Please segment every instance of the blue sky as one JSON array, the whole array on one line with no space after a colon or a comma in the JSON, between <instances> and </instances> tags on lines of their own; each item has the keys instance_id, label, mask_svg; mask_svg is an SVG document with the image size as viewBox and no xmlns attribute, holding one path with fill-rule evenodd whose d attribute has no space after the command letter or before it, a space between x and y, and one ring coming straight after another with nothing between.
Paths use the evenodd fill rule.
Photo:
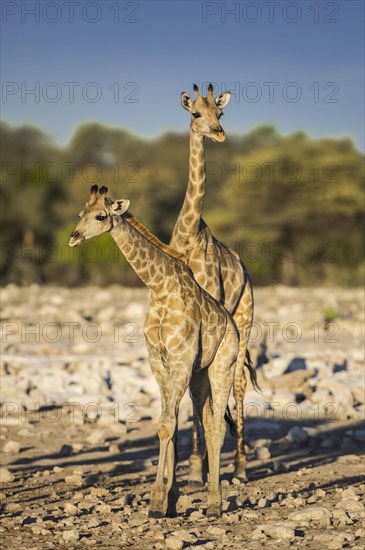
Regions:
<instances>
[{"instance_id":1,"label":"blue sky","mask_svg":"<svg viewBox=\"0 0 365 550\"><path fill-rule=\"evenodd\" d=\"M66 144L78 123L92 120L124 128L143 136L154 137L168 130L184 131L188 129L189 117L180 105L180 91L192 92L192 83L217 82L217 90L225 88L235 91L224 118L225 132L242 134L259 124L275 124L283 134L303 129L313 137L351 135L359 147L363 148L364 42L363 36L364 4L362 0L311 1L303 0L294 2L246 1L136 1L100 0L96 2L75 2L71 12L72 1L2 1L2 118L13 124L33 123L50 133L59 144ZM37 89L36 95L26 94L29 89ZM75 100L70 101L72 88Z\"/></svg>"}]
</instances>

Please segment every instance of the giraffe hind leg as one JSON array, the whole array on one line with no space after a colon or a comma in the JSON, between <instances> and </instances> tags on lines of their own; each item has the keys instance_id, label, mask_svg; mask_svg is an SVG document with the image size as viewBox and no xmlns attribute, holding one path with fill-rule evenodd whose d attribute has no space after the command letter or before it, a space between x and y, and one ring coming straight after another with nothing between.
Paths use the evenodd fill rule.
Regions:
<instances>
[{"instance_id":1,"label":"giraffe hind leg","mask_svg":"<svg viewBox=\"0 0 365 550\"><path fill-rule=\"evenodd\" d=\"M189 476L188 485L192 487L199 487L203 486L203 457L201 453L200 444L200 429L199 414L196 407L193 399L192 398L193 406L193 416L192 439L192 449L189 461Z\"/></svg>"},{"instance_id":2,"label":"giraffe hind leg","mask_svg":"<svg viewBox=\"0 0 365 550\"><path fill-rule=\"evenodd\" d=\"M253 305L251 289L246 287L234 316L235 321L239 330L240 336L239 352L236 364L233 387L233 393L236 404L237 442L234 476L242 482L247 482L246 470L247 464L247 456L245 448L244 425L244 401L247 385L247 378L245 368L246 357L249 337L252 323L252 315ZM254 370L251 367L250 372L251 379L255 386L256 379Z\"/></svg>"},{"instance_id":3,"label":"giraffe hind leg","mask_svg":"<svg viewBox=\"0 0 365 550\"><path fill-rule=\"evenodd\" d=\"M208 466L207 448L203 454L200 448L200 426L199 421L203 426L205 434L205 429L203 423L203 408L210 395L210 383L208 375L208 369L204 369L194 373L190 382L190 392L193 403L194 417L194 422L198 433L198 437L194 439L196 432L193 431L193 442L192 451L190 459L190 468L189 485L194 486L200 486L204 485L204 479L206 478ZM191 470L193 465L194 471Z\"/></svg>"},{"instance_id":4,"label":"giraffe hind leg","mask_svg":"<svg viewBox=\"0 0 365 550\"><path fill-rule=\"evenodd\" d=\"M208 374L210 385L210 398L206 400L203 412L203 421L206 437L206 442L209 472L208 479L208 500L207 515L211 517L221 517L222 503L220 484L220 467L221 451L223 444L226 431L225 417L229 395L232 385L234 375L235 367L234 363L237 355L237 336L235 332L230 333L227 331L215 358L212 363L208 368ZM234 348L236 353L231 353Z\"/></svg>"},{"instance_id":5,"label":"giraffe hind leg","mask_svg":"<svg viewBox=\"0 0 365 550\"><path fill-rule=\"evenodd\" d=\"M234 398L236 402L237 445L235 459L235 464L234 477L238 478L241 482L247 482L246 470L247 462L247 457L245 449L243 407L244 399L247 383L246 375L244 369L243 358L240 356L245 353L245 349L240 348L240 352L238 358L235 371L233 389Z\"/></svg>"}]
</instances>

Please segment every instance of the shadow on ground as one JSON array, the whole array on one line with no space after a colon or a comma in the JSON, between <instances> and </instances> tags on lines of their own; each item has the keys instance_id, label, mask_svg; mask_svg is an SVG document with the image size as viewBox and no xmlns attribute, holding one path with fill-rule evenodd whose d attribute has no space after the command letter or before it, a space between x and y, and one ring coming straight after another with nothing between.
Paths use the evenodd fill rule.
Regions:
<instances>
[{"instance_id":1,"label":"shadow on ground","mask_svg":"<svg viewBox=\"0 0 365 550\"><path fill-rule=\"evenodd\" d=\"M247 440L251 448L248 458L248 481L255 481L299 471L304 468L308 469L335 462L343 455L365 455L364 443L354 440L351 436L352 431L363 428L362 422L345 423L312 421L275 421L261 420L247 420L245 424ZM132 487L141 483L141 475L142 481L148 483L154 480L158 458L159 443L156 435L138 437L139 430L132 428L123 438L111 437L106 440L107 444L87 447L66 457L61 453L36 454L32 456L20 456L8 465L17 478L14 488L23 494L34 489L19 486L19 480L26 479L37 471L52 470L55 466L73 469L80 467L88 472L84 479L86 487ZM179 429L178 444L178 452L179 462L177 468L179 484L183 487L187 484L188 460L190 453L190 428ZM227 430L222 456L222 479L232 479L235 446L235 440ZM286 435L293 426L320 428L308 440L305 444L296 444L287 440ZM270 439L270 459L257 461L253 449L257 439ZM360 476L352 476L350 467L347 474L337 479L336 483L330 482L331 486L345 487L361 480ZM110 452L109 446L111 442L117 443L118 452ZM149 420L147 432L154 433L155 425ZM45 481L44 486L51 490L52 483ZM106 465L112 466L105 472L101 468ZM39 489L46 478L40 478ZM329 484L324 481L323 487Z\"/></svg>"}]
</instances>

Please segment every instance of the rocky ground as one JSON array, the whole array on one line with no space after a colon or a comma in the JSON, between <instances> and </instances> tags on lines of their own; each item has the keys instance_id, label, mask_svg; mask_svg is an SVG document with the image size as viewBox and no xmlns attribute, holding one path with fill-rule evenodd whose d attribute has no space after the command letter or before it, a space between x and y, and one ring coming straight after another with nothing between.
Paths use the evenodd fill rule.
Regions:
<instances>
[{"instance_id":1,"label":"rocky ground","mask_svg":"<svg viewBox=\"0 0 365 550\"><path fill-rule=\"evenodd\" d=\"M247 449L249 458L248 484L239 484L232 477L235 441L227 432L222 461L223 516L219 521L206 518L206 489L189 489L187 482L191 419L190 398L184 398L180 412L178 481L181 486L177 517L158 520L147 518L151 487L156 471L158 452L156 425L160 408L159 390L150 372L142 332L143 321L148 305L148 294L144 289L100 288L71 289L32 286L27 288L7 287L2 289L1 436L1 537L5 548L80 548L84 546L139 549L222 548L243 549L280 548L363 548L365 540L364 519L364 427L363 290L266 288L256 290L256 311L251 344L263 393L248 389L245 408Z\"/></svg>"}]
</instances>

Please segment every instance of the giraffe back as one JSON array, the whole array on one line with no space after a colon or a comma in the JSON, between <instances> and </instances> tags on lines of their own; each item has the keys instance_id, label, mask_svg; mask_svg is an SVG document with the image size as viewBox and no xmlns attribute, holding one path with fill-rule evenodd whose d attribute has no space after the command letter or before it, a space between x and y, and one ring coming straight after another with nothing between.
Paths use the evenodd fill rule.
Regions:
<instances>
[{"instance_id":1,"label":"giraffe back","mask_svg":"<svg viewBox=\"0 0 365 550\"><path fill-rule=\"evenodd\" d=\"M191 268L195 278L199 285L224 306L232 315L236 310L237 306L245 289L252 291L247 272L237 253L227 247L213 236L209 229L203 221L199 233L198 238L194 241L194 245L187 250L185 254L185 260Z\"/></svg>"}]
</instances>

